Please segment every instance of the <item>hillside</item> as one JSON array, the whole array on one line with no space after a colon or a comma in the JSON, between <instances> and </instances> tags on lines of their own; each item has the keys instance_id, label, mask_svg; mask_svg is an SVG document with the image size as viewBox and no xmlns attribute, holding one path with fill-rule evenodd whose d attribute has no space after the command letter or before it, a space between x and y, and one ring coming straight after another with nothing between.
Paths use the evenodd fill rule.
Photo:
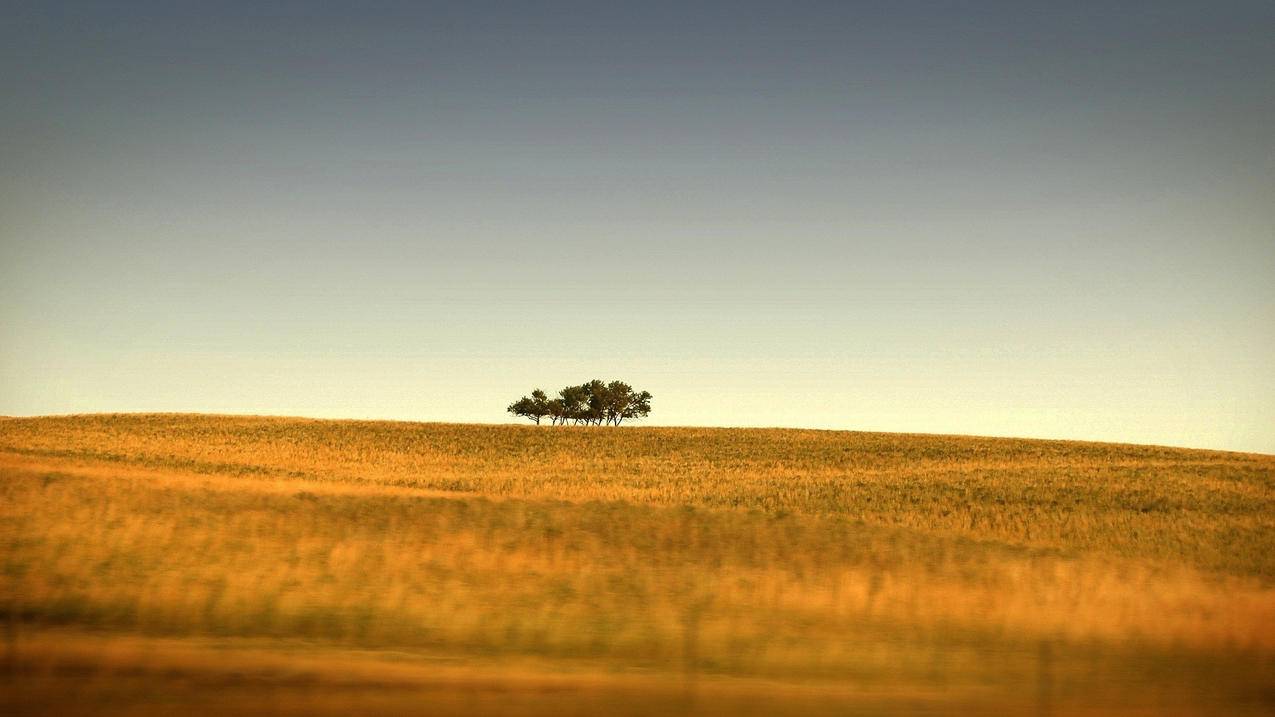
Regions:
<instances>
[{"instance_id":1,"label":"hillside","mask_svg":"<svg viewBox=\"0 0 1275 717\"><path fill-rule=\"evenodd\" d=\"M3 688L11 705L66 714L136 714L150 707L214 714L240 709L283 714L396 713L425 706L433 713L804 713L952 711L1075 714L1134 709L1163 714L1266 713L1275 705L1275 456L1096 443L773 429L615 428L454 425L186 415L96 415L0 420L0 598L9 617Z\"/></svg>"}]
</instances>

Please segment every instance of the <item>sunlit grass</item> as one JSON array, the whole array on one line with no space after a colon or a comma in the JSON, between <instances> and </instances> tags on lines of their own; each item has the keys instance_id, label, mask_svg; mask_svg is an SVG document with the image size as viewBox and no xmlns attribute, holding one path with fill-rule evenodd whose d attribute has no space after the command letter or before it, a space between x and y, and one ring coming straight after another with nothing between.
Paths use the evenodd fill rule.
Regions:
<instances>
[{"instance_id":1,"label":"sunlit grass","mask_svg":"<svg viewBox=\"0 0 1275 717\"><path fill-rule=\"evenodd\" d=\"M636 676L675 691L686 684L783 685L834 691L821 697L844 706L886 693L993 710L1024 705L1060 710L1103 704L1225 712L1270 708L1275 651L1275 457L1148 447L981 438L777 430L477 426L160 415L0 420L0 594L9 617L11 661L45 673L70 658L110 670L120 653L77 648L110 635L202 650L270 650L331 678L322 656L355 649L360 660L462 664L485 679L569 672ZM731 703L694 701L693 712Z\"/></svg>"}]
</instances>

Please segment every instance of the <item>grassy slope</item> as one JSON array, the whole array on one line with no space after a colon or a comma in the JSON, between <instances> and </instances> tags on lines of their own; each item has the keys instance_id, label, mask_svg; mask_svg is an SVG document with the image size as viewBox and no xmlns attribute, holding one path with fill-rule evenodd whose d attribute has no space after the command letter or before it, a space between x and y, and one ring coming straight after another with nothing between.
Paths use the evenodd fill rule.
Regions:
<instances>
[{"instance_id":1,"label":"grassy slope","mask_svg":"<svg viewBox=\"0 0 1275 717\"><path fill-rule=\"evenodd\" d=\"M392 713L425 700L437 711L682 711L909 709L921 705L989 711L1037 709L1060 713L1133 706L1186 713L1270 710L1275 659L1275 457L1138 446L983 438L784 430L515 427L132 414L0 421L0 597L9 614L8 663L24 677L6 685L12 702L41 708L66 698L65 675L123 672L137 681L79 680L79 698L130 709L153 698L224 712L238 698L283 713L357 708ZM251 690L230 677L252 674Z\"/></svg>"}]
</instances>

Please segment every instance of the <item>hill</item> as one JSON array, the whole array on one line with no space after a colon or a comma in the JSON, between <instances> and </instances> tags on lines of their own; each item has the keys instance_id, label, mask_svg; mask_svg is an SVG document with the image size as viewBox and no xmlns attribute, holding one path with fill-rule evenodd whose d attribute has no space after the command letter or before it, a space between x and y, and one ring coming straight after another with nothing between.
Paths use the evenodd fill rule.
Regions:
<instances>
[{"instance_id":1,"label":"hill","mask_svg":"<svg viewBox=\"0 0 1275 717\"><path fill-rule=\"evenodd\" d=\"M3 690L9 703L41 712L105 714L172 710L212 714L245 709L268 713L596 713L811 713L939 711L1085 713L1136 708L1162 714L1266 713L1275 703L1275 457L1158 447L992 438L771 429L621 428L454 425L195 415L89 415L0 421L0 590L8 616Z\"/></svg>"}]
</instances>

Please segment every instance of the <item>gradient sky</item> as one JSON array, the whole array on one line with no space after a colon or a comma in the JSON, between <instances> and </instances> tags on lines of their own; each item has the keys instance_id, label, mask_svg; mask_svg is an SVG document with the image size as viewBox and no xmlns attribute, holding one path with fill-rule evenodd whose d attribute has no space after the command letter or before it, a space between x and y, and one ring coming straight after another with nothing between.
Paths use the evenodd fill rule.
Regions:
<instances>
[{"instance_id":1,"label":"gradient sky","mask_svg":"<svg viewBox=\"0 0 1275 717\"><path fill-rule=\"evenodd\" d=\"M352 3L164 2L145 3L9 3L0 22L0 415L114 411L189 411L505 422L504 406L532 388L615 376L656 394L651 423L790 426L1098 439L1275 452L1275 2L911 3Z\"/></svg>"}]
</instances>

